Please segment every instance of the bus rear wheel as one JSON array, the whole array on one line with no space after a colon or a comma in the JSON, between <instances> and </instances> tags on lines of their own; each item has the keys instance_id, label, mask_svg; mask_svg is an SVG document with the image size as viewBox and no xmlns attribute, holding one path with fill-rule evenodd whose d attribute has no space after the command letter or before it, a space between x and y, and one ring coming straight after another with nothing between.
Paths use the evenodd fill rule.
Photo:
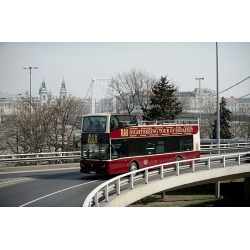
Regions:
<instances>
[{"instance_id":1,"label":"bus rear wheel","mask_svg":"<svg viewBox=\"0 0 250 250\"><path fill-rule=\"evenodd\" d=\"M175 161L182 161L183 160L181 156L178 155L175 159ZM179 163L179 166L182 166L183 164L184 163ZM177 167L177 164L175 164L175 167Z\"/></svg>"},{"instance_id":2,"label":"bus rear wheel","mask_svg":"<svg viewBox=\"0 0 250 250\"><path fill-rule=\"evenodd\" d=\"M138 168L137 164L135 163L137 162L131 162L130 164L129 171L132 172L137 170Z\"/></svg>"}]
</instances>

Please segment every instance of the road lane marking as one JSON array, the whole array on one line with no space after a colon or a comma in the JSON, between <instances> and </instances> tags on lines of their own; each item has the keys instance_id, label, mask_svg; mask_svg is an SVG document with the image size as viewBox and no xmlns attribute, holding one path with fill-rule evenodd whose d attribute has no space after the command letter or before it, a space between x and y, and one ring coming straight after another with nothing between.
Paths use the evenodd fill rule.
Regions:
<instances>
[{"instance_id":1,"label":"road lane marking","mask_svg":"<svg viewBox=\"0 0 250 250\"><path fill-rule=\"evenodd\" d=\"M77 185L61 190L50 194L46 195L34 200L24 204L19 207L23 207L37 201L53 195L67 190L77 187L92 183L97 181L101 181L100 180L96 180L94 181L93 181Z\"/></svg>"},{"instance_id":2,"label":"road lane marking","mask_svg":"<svg viewBox=\"0 0 250 250\"><path fill-rule=\"evenodd\" d=\"M71 168L64 168L58 169L60 168L56 169L48 169L32 170L24 170L20 171L6 172L0 172L0 175L5 174L9 174L22 173L33 172L37 172L42 171L40 172L45 171L59 171L68 170L77 169L81 169L78 167L73 167Z\"/></svg>"},{"instance_id":3,"label":"road lane marking","mask_svg":"<svg viewBox=\"0 0 250 250\"><path fill-rule=\"evenodd\" d=\"M0 185L8 184L11 183L21 181L30 180L34 178L37 178L39 176L36 176L32 177L27 177L17 178L11 179L10 177L10 180L3 182L0 181Z\"/></svg>"}]
</instances>

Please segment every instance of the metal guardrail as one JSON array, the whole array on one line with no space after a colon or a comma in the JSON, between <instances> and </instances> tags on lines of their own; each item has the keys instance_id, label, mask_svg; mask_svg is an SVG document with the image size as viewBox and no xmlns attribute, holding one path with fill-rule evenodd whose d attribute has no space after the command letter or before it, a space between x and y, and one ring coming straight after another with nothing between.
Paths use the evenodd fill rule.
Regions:
<instances>
[{"instance_id":1,"label":"metal guardrail","mask_svg":"<svg viewBox=\"0 0 250 250\"><path fill-rule=\"evenodd\" d=\"M89 207L93 206L98 207L99 205L99 199L103 199L104 203L109 201L109 192L114 191L112 195L116 194L120 195L121 191L121 187L126 184L129 184L129 188L132 189L134 188L134 182L140 179L144 179L146 185L149 181L149 176L156 175L160 175L160 179L164 179L164 172L171 172L175 171L177 176L181 175L180 174L180 169L188 168L192 169L193 174L197 168L201 166L207 165L207 169L210 170L212 164L219 163L223 163L221 167L226 168L226 161L237 161L239 166L241 163L241 159L250 159L249 157L246 157L246 154L250 154L250 151L247 152L227 155L220 155L208 157L191 159L155 165L150 167L145 168L135 171L123 174L109 180L103 183L94 189L86 198L83 204L83 207ZM175 165L175 167L167 167L171 165ZM187 165L180 166L180 164L185 164L189 164ZM149 171L153 169L158 168L157 170Z\"/></svg>"},{"instance_id":2,"label":"metal guardrail","mask_svg":"<svg viewBox=\"0 0 250 250\"><path fill-rule=\"evenodd\" d=\"M250 149L250 145L249 141L248 143L229 143L223 144L225 143L217 144L210 144L200 145L200 148L201 154L207 154L228 153L239 152L243 152Z\"/></svg>"},{"instance_id":3,"label":"metal guardrail","mask_svg":"<svg viewBox=\"0 0 250 250\"><path fill-rule=\"evenodd\" d=\"M22 154L2 155L0 155L0 164L3 163L10 163L27 162L31 162L36 161L34 162L49 161L59 160L74 159L79 159L80 157L80 151L72 151L70 152L52 152L40 153Z\"/></svg>"},{"instance_id":4,"label":"metal guardrail","mask_svg":"<svg viewBox=\"0 0 250 250\"><path fill-rule=\"evenodd\" d=\"M208 149L217 148L215 149L221 148L236 147L246 146L250 146L250 142L239 143L235 143L235 142L233 143L228 143L212 144L201 144L200 147L201 149L205 148L204 149L210 148Z\"/></svg>"},{"instance_id":5,"label":"metal guardrail","mask_svg":"<svg viewBox=\"0 0 250 250\"><path fill-rule=\"evenodd\" d=\"M7 163L11 163L26 162L24 161L31 162L42 162L44 161L63 160L80 159L80 151L73 151L69 152L48 152L40 153L20 154L0 155L0 164ZM245 149L250 147L250 142L245 142L247 143L221 143L217 148L218 144L210 144L200 145L201 151L201 153L207 153L212 154L217 152L218 151L226 153L226 151L230 150L234 150L238 152L241 150L239 149Z\"/></svg>"}]
</instances>

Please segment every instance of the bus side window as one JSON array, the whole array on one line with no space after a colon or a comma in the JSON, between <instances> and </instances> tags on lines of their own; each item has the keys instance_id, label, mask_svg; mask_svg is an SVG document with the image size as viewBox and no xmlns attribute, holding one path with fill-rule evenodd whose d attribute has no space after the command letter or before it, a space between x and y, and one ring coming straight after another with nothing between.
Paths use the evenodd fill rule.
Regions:
<instances>
[{"instance_id":1,"label":"bus side window","mask_svg":"<svg viewBox=\"0 0 250 250\"><path fill-rule=\"evenodd\" d=\"M145 154L154 154L155 152L155 143L153 142L146 142L145 145L145 152L146 150Z\"/></svg>"},{"instance_id":2,"label":"bus side window","mask_svg":"<svg viewBox=\"0 0 250 250\"><path fill-rule=\"evenodd\" d=\"M186 139L185 142L185 149L186 151L190 151L193 150L193 143L192 139Z\"/></svg>"},{"instance_id":3,"label":"bus side window","mask_svg":"<svg viewBox=\"0 0 250 250\"><path fill-rule=\"evenodd\" d=\"M123 141L121 145L120 152L121 150L121 156L127 156L128 154L128 141L127 140L123 140Z\"/></svg>"},{"instance_id":4,"label":"bus side window","mask_svg":"<svg viewBox=\"0 0 250 250\"><path fill-rule=\"evenodd\" d=\"M111 131L115 130L119 128L119 122L117 117L115 116L111 116L110 121L110 131Z\"/></svg>"},{"instance_id":5,"label":"bus side window","mask_svg":"<svg viewBox=\"0 0 250 250\"><path fill-rule=\"evenodd\" d=\"M156 150L156 154L159 153L164 153L164 141L157 141Z\"/></svg>"},{"instance_id":6,"label":"bus side window","mask_svg":"<svg viewBox=\"0 0 250 250\"><path fill-rule=\"evenodd\" d=\"M184 151L184 140L180 140L180 151Z\"/></svg>"}]
</instances>

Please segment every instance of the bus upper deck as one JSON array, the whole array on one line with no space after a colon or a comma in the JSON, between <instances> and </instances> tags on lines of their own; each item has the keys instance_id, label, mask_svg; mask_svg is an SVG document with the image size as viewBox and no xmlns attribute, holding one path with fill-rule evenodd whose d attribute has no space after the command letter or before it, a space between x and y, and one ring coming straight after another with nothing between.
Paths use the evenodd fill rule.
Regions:
<instances>
[{"instance_id":1,"label":"bus upper deck","mask_svg":"<svg viewBox=\"0 0 250 250\"><path fill-rule=\"evenodd\" d=\"M198 125L199 122L197 118L179 118L172 121L138 121L136 117L136 116L131 115L113 114L109 114L101 113L99 114L93 114L84 116L83 124L82 125L82 132L91 133L96 132L100 132L109 133L115 130L120 129L126 127L138 126L142 126L171 125Z\"/></svg>"}]
</instances>

